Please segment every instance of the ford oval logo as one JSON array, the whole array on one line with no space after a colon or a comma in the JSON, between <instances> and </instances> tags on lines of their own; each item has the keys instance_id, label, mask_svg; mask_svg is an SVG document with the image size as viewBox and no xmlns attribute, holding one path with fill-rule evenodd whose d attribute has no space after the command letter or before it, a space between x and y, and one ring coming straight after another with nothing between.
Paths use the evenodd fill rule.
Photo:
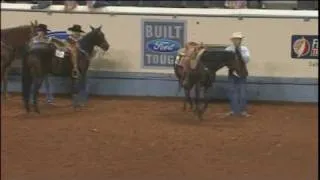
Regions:
<instances>
[{"instance_id":1,"label":"ford oval logo","mask_svg":"<svg viewBox=\"0 0 320 180\"><path fill-rule=\"evenodd\" d=\"M169 53L178 51L180 48L181 47L179 42L173 40L165 39L154 39L156 40L152 40L147 43L147 48L152 51L155 52Z\"/></svg>"}]
</instances>

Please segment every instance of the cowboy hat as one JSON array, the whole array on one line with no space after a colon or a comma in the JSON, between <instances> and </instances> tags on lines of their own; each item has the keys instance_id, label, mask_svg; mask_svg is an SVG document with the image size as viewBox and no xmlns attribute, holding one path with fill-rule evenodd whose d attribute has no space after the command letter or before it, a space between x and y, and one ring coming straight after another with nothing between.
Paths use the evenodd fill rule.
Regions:
<instances>
[{"instance_id":1,"label":"cowboy hat","mask_svg":"<svg viewBox=\"0 0 320 180\"><path fill-rule=\"evenodd\" d=\"M80 25L76 24L72 25L74 26L68 28L69 31L76 32L80 32L84 33L84 31L82 30Z\"/></svg>"},{"instance_id":2,"label":"cowboy hat","mask_svg":"<svg viewBox=\"0 0 320 180\"><path fill-rule=\"evenodd\" d=\"M241 32L234 32L230 38L231 39L239 38L240 39L244 38L244 37Z\"/></svg>"},{"instance_id":3,"label":"cowboy hat","mask_svg":"<svg viewBox=\"0 0 320 180\"><path fill-rule=\"evenodd\" d=\"M44 32L51 31L47 29L47 25L43 24L39 24L36 29L37 31L41 31Z\"/></svg>"}]
</instances>

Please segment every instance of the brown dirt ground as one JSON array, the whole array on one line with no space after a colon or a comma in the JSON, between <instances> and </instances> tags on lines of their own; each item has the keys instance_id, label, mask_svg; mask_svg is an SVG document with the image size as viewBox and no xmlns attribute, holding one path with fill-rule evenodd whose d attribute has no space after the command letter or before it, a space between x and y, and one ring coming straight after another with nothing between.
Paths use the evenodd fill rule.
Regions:
<instances>
[{"instance_id":1,"label":"brown dirt ground","mask_svg":"<svg viewBox=\"0 0 320 180\"><path fill-rule=\"evenodd\" d=\"M55 107L41 103L42 114L26 114L22 108L20 97L12 96L1 109L2 135L1 161L2 167L1 176L3 180L128 180L266 180L313 180L317 179L318 139L318 114L317 105L303 104L251 104L249 111L254 115L249 118L232 118L222 119L216 114L228 111L228 104L219 102L210 105L204 121L199 122L191 112L181 112L182 100L177 100L150 98L111 98L91 97L87 108L77 112L72 111L69 98L57 98Z\"/></svg>"}]
</instances>

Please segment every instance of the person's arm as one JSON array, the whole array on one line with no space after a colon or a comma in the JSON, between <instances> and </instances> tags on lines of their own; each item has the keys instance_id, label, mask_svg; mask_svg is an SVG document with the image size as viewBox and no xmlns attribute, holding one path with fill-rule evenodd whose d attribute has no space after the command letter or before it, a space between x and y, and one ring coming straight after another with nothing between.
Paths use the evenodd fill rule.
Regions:
<instances>
[{"instance_id":1,"label":"person's arm","mask_svg":"<svg viewBox=\"0 0 320 180\"><path fill-rule=\"evenodd\" d=\"M229 46L225 48L225 51L234 51L233 47L231 46Z\"/></svg>"},{"instance_id":2,"label":"person's arm","mask_svg":"<svg viewBox=\"0 0 320 180\"><path fill-rule=\"evenodd\" d=\"M245 63L248 63L250 59L250 53L248 48L243 46L242 49L242 57Z\"/></svg>"}]
</instances>

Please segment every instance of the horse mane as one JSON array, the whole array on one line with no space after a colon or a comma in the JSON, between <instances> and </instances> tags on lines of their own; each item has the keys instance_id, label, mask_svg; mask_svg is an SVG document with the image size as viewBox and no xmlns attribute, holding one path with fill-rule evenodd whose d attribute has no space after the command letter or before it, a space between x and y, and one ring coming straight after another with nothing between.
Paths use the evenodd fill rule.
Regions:
<instances>
[{"instance_id":1,"label":"horse mane","mask_svg":"<svg viewBox=\"0 0 320 180\"><path fill-rule=\"evenodd\" d=\"M78 41L81 48L84 49L85 49L91 52L93 49L93 47L88 47L88 44L85 44L83 43L88 41L88 39L89 39L93 36L96 31L94 30L92 31L91 31L87 33Z\"/></svg>"},{"instance_id":2,"label":"horse mane","mask_svg":"<svg viewBox=\"0 0 320 180\"><path fill-rule=\"evenodd\" d=\"M91 37L95 31L96 30L92 31L91 31L87 33L79 39L79 43L80 42L87 39Z\"/></svg>"}]
</instances>

